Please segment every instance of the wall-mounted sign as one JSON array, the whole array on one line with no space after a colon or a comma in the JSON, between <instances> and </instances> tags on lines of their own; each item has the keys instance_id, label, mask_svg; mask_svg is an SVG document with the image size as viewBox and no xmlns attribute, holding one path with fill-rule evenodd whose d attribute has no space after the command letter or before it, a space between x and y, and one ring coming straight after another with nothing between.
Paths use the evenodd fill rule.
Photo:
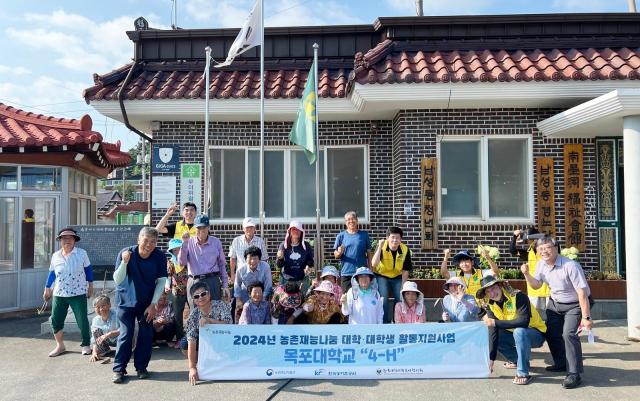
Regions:
<instances>
[{"instance_id":1,"label":"wall-mounted sign","mask_svg":"<svg viewBox=\"0 0 640 401\"><path fill-rule=\"evenodd\" d=\"M152 173L176 173L180 172L180 165L179 161L180 145L153 145L153 154Z\"/></svg>"},{"instance_id":2,"label":"wall-mounted sign","mask_svg":"<svg viewBox=\"0 0 640 401\"><path fill-rule=\"evenodd\" d=\"M554 237L556 236L555 217L554 171L553 162L553 157L536 157L536 186L537 210L538 214L537 223L539 230Z\"/></svg>"},{"instance_id":3,"label":"wall-mounted sign","mask_svg":"<svg viewBox=\"0 0 640 401\"><path fill-rule=\"evenodd\" d=\"M176 176L154 176L152 179L152 208L163 208L161 209L169 208L172 204L176 202Z\"/></svg>"},{"instance_id":4,"label":"wall-mounted sign","mask_svg":"<svg viewBox=\"0 0 640 401\"><path fill-rule=\"evenodd\" d=\"M436 180L437 158L426 158L422 160L421 167L421 232L422 240L421 238L422 249L437 249L438 220L437 217L437 184Z\"/></svg>"},{"instance_id":5,"label":"wall-mounted sign","mask_svg":"<svg viewBox=\"0 0 640 401\"><path fill-rule=\"evenodd\" d=\"M202 193L201 177L202 177L200 164L194 163L196 164L182 164L180 173L180 188L181 186L180 204L182 205L186 202L191 202L196 204L199 211L201 211L201 191Z\"/></svg>"},{"instance_id":6,"label":"wall-mounted sign","mask_svg":"<svg viewBox=\"0 0 640 401\"><path fill-rule=\"evenodd\" d=\"M566 247L577 247L581 252L585 250L585 210L584 203L585 199L584 195L583 144L566 144L564 147L564 163L565 223Z\"/></svg>"}]
</instances>

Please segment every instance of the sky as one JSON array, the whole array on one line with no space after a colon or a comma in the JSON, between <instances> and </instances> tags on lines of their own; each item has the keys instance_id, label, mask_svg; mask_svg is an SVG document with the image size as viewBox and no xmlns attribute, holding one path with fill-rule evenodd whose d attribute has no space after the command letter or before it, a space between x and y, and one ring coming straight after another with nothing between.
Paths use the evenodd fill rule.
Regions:
<instances>
[{"instance_id":1,"label":"sky","mask_svg":"<svg viewBox=\"0 0 640 401\"><path fill-rule=\"evenodd\" d=\"M129 62L133 56L133 45L124 32L133 29L133 21L140 16L145 17L152 28L169 29L172 23L173 0L110 0L106 1L68 0L0 0L0 102L28 111L67 118L79 118L88 113L93 118L93 130L100 132L108 142L122 141L122 150L129 150L139 139L121 123L98 113L83 100L82 91L93 85L93 73L104 74ZM353 24L371 24L378 16L400 16L415 15L415 0L265 0L265 26ZM627 12L628 0L424 0L424 15L508 14L577 12ZM215 28L238 27L243 23L255 0L176 0L177 4L177 25L182 28Z\"/></svg>"}]
</instances>

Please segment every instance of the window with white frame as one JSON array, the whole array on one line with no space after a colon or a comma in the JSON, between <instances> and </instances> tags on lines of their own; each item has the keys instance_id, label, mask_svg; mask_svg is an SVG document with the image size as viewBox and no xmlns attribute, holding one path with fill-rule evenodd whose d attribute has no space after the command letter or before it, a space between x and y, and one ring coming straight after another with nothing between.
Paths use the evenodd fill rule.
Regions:
<instances>
[{"instance_id":1,"label":"window with white frame","mask_svg":"<svg viewBox=\"0 0 640 401\"><path fill-rule=\"evenodd\" d=\"M316 203L315 186L315 164L310 166L303 151L291 148L286 149L266 149L264 155L264 206L266 218L274 220L307 219L315 218ZM215 220L234 220L249 216L257 217L259 213L259 148L216 148L211 150L211 162L212 204L210 215ZM322 147L319 156L320 178L320 200L321 218L326 219L342 219L345 211L354 210L366 220L367 202L367 182L366 147L362 146Z\"/></svg>"},{"instance_id":2,"label":"window with white frame","mask_svg":"<svg viewBox=\"0 0 640 401\"><path fill-rule=\"evenodd\" d=\"M439 145L441 218L445 220L487 221L532 220L532 162L531 139L527 136L512 136L455 137L444 137Z\"/></svg>"}]
</instances>

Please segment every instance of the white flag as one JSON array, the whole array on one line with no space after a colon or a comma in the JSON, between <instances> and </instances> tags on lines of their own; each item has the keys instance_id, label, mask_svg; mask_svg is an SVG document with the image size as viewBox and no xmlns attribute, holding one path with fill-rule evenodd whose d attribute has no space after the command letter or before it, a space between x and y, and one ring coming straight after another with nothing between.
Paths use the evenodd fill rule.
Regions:
<instances>
[{"instance_id":1,"label":"white flag","mask_svg":"<svg viewBox=\"0 0 640 401\"><path fill-rule=\"evenodd\" d=\"M225 62L214 66L218 68L227 66L231 64L237 56L254 47L261 45L262 18L261 0L257 0L252 10L231 47Z\"/></svg>"}]
</instances>

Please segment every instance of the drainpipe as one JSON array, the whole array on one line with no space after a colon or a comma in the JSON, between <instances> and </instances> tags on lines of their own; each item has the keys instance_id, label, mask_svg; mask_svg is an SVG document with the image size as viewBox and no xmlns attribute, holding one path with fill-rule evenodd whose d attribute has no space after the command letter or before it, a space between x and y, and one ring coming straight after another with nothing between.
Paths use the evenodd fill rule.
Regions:
<instances>
[{"instance_id":1,"label":"drainpipe","mask_svg":"<svg viewBox=\"0 0 640 401\"><path fill-rule=\"evenodd\" d=\"M123 117L123 121L126 127L141 137L143 141L148 140L152 150L153 148L153 142L152 138L147 135L136 128L130 124L126 110L124 104L124 90L131 80L133 75L134 70L136 69L139 63L136 59L133 63L118 93L118 99L121 111ZM152 201L151 197L152 189L152 177L150 177L149 189L150 195L148 201L148 212L151 216L151 207ZM150 162L152 166L153 160L153 152L150 152L151 159Z\"/></svg>"},{"instance_id":2,"label":"drainpipe","mask_svg":"<svg viewBox=\"0 0 640 401\"><path fill-rule=\"evenodd\" d=\"M635 5L635 0L628 0L629 13L630 12L635 13L637 12L636 3Z\"/></svg>"}]
</instances>

